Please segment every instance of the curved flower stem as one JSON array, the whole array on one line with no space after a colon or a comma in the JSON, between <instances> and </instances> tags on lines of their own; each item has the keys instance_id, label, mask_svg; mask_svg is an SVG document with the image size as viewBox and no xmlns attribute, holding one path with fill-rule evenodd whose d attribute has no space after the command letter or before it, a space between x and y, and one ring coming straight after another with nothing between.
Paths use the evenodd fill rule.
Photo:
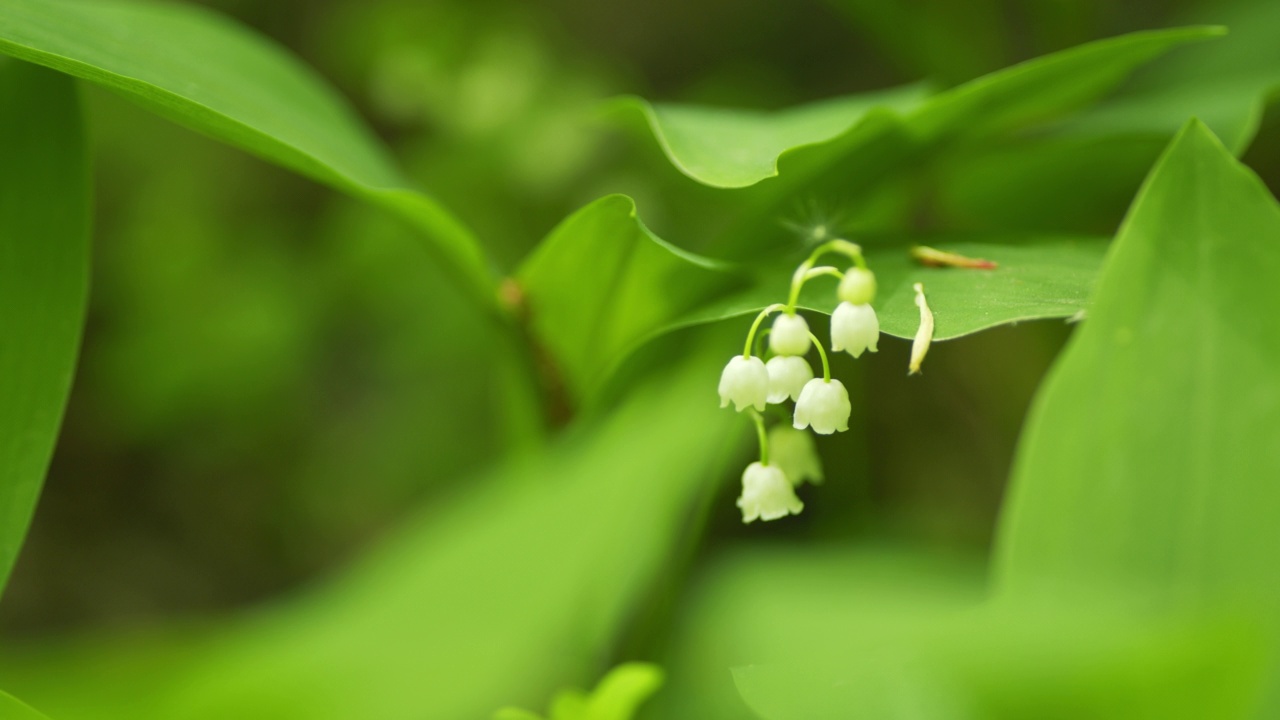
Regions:
<instances>
[{"instance_id":1,"label":"curved flower stem","mask_svg":"<svg viewBox=\"0 0 1280 720\"><path fill-rule=\"evenodd\" d=\"M866 265L861 248L858 244L842 239L835 239L818 246L811 254L808 263L811 267L820 256L829 252L836 252L849 258L859 267L865 269Z\"/></svg>"},{"instance_id":2,"label":"curved flower stem","mask_svg":"<svg viewBox=\"0 0 1280 720\"><path fill-rule=\"evenodd\" d=\"M793 275L789 300L786 311L790 314L794 314L800 291L804 283L813 277L828 274L836 274L840 272L834 268L820 272L815 272L814 266L819 258L823 255L833 252L846 256L859 268L866 270L867 266L860 246L844 239L835 239L822 244L815 248L804 262L799 265Z\"/></svg>"},{"instance_id":3,"label":"curved flower stem","mask_svg":"<svg viewBox=\"0 0 1280 720\"><path fill-rule=\"evenodd\" d=\"M824 382L830 383L831 379L831 375L827 353L818 337L811 332L809 334L813 344L818 351L820 355L823 367Z\"/></svg>"},{"instance_id":4,"label":"curved flower stem","mask_svg":"<svg viewBox=\"0 0 1280 720\"><path fill-rule=\"evenodd\" d=\"M767 316L773 312L786 309L785 305L779 303L775 303L761 310L755 319L748 333L744 347L743 354L744 359L752 357L752 348L755 335L760 325Z\"/></svg>"},{"instance_id":5,"label":"curved flower stem","mask_svg":"<svg viewBox=\"0 0 1280 720\"><path fill-rule=\"evenodd\" d=\"M763 417L758 411L751 409L750 414L755 424L760 450L761 464L766 466L769 464L768 459L768 451L767 434Z\"/></svg>"},{"instance_id":6,"label":"curved flower stem","mask_svg":"<svg viewBox=\"0 0 1280 720\"><path fill-rule=\"evenodd\" d=\"M808 281L814 278L829 275L842 279L845 274L833 266L824 266L809 268L802 265L793 276L787 308L788 314L794 314L802 287Z\"/></svg>"},{"instance_id":7,"label":"curved flower stem","mask_svg":"<svg viewBox=\"0 0 1280 720\"><path fill-rule=\"evenodd\" d=\"M753 346L753 353L757 356L763 357L766 354L763 346L767 340L768 335L772 332L770 328L766 328L758 334Z\"/></svg>"}]
</instances>

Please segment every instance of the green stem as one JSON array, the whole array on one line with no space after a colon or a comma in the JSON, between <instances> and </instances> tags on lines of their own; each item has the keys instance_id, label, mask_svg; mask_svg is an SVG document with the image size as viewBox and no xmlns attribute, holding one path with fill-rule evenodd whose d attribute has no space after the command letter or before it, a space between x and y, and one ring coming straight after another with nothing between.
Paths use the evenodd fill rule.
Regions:
<instances>
[{"instance_id":1,"label":"green stem","mask_svg":"<svg viewBox=\"0 0 1280 720\"><path fill-rule=\"evenodd\" d=\"M806 279L807 274L815 262L815 258L811 256L797 268L792 277L786 310L788 314L794 314L798 301L800 292Z\"/></svg>"},{"instance_id":2,"label":"green stem","mask_svg":"<svg viewBox=\"0 0 1280 720\"><path fill-rule=\"evenodd\" d=\"M760 325L767 316L773 312L785 309L786 305L775 303L761 310L755 319L749 331L744 346L743 357L749 359L752 355L753 342L756 333Z\"/></svg>"},{"instance_id":3,"label":"green stem","mask_svg":"<svg viewBox=\"0 0 1280 720\"><path fill-rule=\"evenodd\" d=\"M829 275L839 278L843 278L843 273L835 267L825 266L812 268L803 263L793 276L786 311L790 314L794 314L798 303L800 293L804 284L814 278Z\"/></svg>"},{"instance_id":4,"label":"green stem","mask_svg":"<svg viewBox=\"0 0 1280 720\"><path fill-rule=\"evenodd\" d=\"M818 337L811 332L809 334L813 344L818 351L820 355L823 367L824 382L831 382L831 376L828 357L824 348Z\"/></svg>"},{"instance_id":5,"label":"green stem","mask_svg":"<svg viewBox=\"0 0 1280 720\"><path fill-rule=\"evenodd\" d=\"M851 259L860 267L866 267L861 248L858 244L842 239L835 239L818 246L810 255L810 265L816 262L818 257L829 252L835 252L843 255Z\"/></svg>"},{"instance_id":6,"label":"green stem","mask_svg":"<svg viewBox=\"0 0 1280 720\"><path fill-rule=\"evenodd\" d=\"M849 258L861 269L868 269L860 245L843 239L835 239L822 244L815 248L806 260L800 264L793 275L787 309L788 314L794 314L801 289L807 280L824 275L835 275L840 278L844 275L834 268L813 268L817 261L822 255L833 252L841 254Z\"/></svg>"},{"instance_id":7,"label":"green stem","mask_svg":"<svg viewBox=\"0 0 1280 720\"><path fill-rule=\"evenodd\" d=\"M769 464L768 459L768 451L767 434L763 417L758 411L751 410L750 414L755 424L760 448L761 464L766 466Z\"/></svg>"},{"instance_id":8,"label":"green stem","mask_svg":"<svg viewBox=\"0 0 1280 720\"><path fill-rule=\"evenodd\" d=\"M753 353L758 356L763 356L765 353L763 346L767 341L767 337L771 332L771 328L764 328L758 335L753 347Z\"/></svg>"}]
</instances>

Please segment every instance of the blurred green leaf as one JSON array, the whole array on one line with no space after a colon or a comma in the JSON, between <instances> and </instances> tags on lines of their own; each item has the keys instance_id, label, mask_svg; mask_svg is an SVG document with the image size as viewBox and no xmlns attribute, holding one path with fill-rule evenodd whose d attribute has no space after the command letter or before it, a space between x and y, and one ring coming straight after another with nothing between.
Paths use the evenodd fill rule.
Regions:
<instances>
[{"instance_id":1,"label":"blurred green leaf","mask_svg":"<svg viewBox=\"0 0 1280 720\"><path fill-rule=\"evenodd\" d=\"M784 177L790 172L807 175L832 164L858 165L860 153L877 153L873 140L887 122L908 138L907 146L918 147L950 134L983 135L1034 122L1043 122L1103 95L1139 66L1180 45L1221 35L1221 28L1193 27L1139 32L1087 44L1003 69L923 100L919 86L828 101L772 114L663 105L646 106L642 101L629 101L628 107L645 114L655 135L675 166L694 180L716 187L744 187L774 176ZM900 160L908 153L896 153Z\"/></svg>"},{"instance_id":2,"label":"blurred green leaf","mask_svg":"<svg viewBox=\"0 0 1280 720\"><path fill-rule=\"evenodd\" d=\"M1183 623L1122 612L1102 612L1097 604L1032 606L1018 605L987 607L975 612L916 618L924 631L898 628L896 632L880 633L870 627L880 618L874 613L843 619L850 646L841 649L824 642L815 643L806 659L733 668L734 680L746 704L763 720L818 720L861 717L889 720L1019 720L1032 717L1078 720L1158 720L1251 717L1258 679L1257 654L1246 629L1230 624Z\"/></svg>"},{"instance_id":3,"label":"blurred green leaf","mask_svg":"<svg viewBox=\"0 0 1280 720\"><path fill-rule=\"evenodd\" d=\"M1118 93L1083 115L1066 121L1056 132L1092 138L1116 135L1171 137L1192 116L1199 118L1237 155L1243 154L1255 136L1267 101L1280 90L1280 42L1275 41L1280 30L1280 3L1240 1L1209 3L1195 14L1230 28L1230 35L1218 42L1180 49L1163 62L1144 69Z\"/></svg>"},{"instance_id":4,"label":"blurred green leaf","mask_svg":"<svg viewBox=\"0 0 1280 720\"><path fill-rule=\"evenodd\" d=\"M588 701L588 713L583 720L631 720L639 706L659 689L663 681L663 674L660 668L654 665L643 663L627 663L614 668L599 684Z\"/></svg>"},{"instance_id":5,"label":"blurred green leaf","mask_svg":"<svg viewBox=\"0 0 1280 720\"><path fill-rule=\"evenodd\" d=\"M971 0L965 3L956 3L949 0L925 0L913 3L894 3L875 0L827 0L862 31L867 42L877 46L910 77L925 76L951 84L969 79L1007 64L1012 37L1007 16L999 0Z\"/></svg>"},{"instance_id":6,"label":"blurred green leaf","mask_svg":"<svg viewBox=\"0 0 1280 720\"><path fill-rule=\"evenodd\" d=\"M807 543L800 547L764 542L713 556L687 593L678 619L670 631L671 648L659 661L667 672L668 683L641 715L656 719L680 717L730 719L751 717L739 696L731 672L731 667L802 660L815 650L843 645L854 649L866 641L858 635L890 633L930 622L946 613L972 608L982 600L982 576L978 562L964 557L938 558L891 548L855 548Z\"/></svg>"},{"instance_id":7,"label":"blurred green leaf","mask_svg":"<svg viewBox=\"0 0 1280 720\"><path fill-rule=\"evenodd\" d=\"M764 718L768 720L816 720L857 717L891 720L1019 720L1023 718L1149 720L1245 717L1257 685L1259 649L1246 624L1142 613L1110 597L1065 596L1042 602L983 602L980 568L953 556L925 556L903 550L819 547L741 549L713 563L692 595L683 623L675 629L676 649L666 661L672 685L655 699L654 717Z\"/></svg>"},{"instance_id":8,"label":"blurred green leaf","mask_svg":"<svg viewBox=\"0 0 1280 720\"><path fill-rule=\"evenodd\" d=\"M746 187L778 174L778 161L785 152L798 147L826 142L839 135L854 131L870 111L906 113L918 107L928 91L922 84L841 97L776 112L713 108L665 103L649 103L639 97L620 98L612 108L618 112L641 115L665 154L681 172L709 186L727 188Z\"/></svg>"},{"instance_id":9,"label":"blurred green leaf","mask_svg":"<svg viewBox=\"0 0 1280 720\"><path fill-rule=\"evenodd\" d=\"M1091 237L1016 237L985 236L980 242L948 238L918 239L932 247L999 262L999 267L993 270L923 267L909 256L910 242L887 240L865 242L866 257L877 278L879 290L875 304L883 334L912 339L919 324L919 311L914 302L913 283L922 282L936 321L935 340L951 339L999 325L1037 319L1070 317L1083 310L1107 247L1107 239ZM758 313L766 305L786 300L790 279L790 269L770 275L751 289L681 318L674 326L679 327ZM801 296L801 307L829 315L838 304L834 279L816 279L807 284Z\"/></svg>"},{"instance_id":10,"label":"blurred green leaf","mask_svg":"<svg viewBox=\"0 0 1280 720\"><path fill-rule=\"evenodd\" d=\"M722 264L688 253L665 242L650 232L638 218L634 202L627 196L613 195L599 199L570 216L553 230L516 274L530 322L539 340L553 353L558 372L574 398L581 400L597 388L609 371L649 335L735 281Z\"/></svg>"},{"instance_id":11,"label":"blurred green leaf","mask_svg":"<svg viewBox=\"0 0 1280 720\"><path fill-rule=\"evenodd\" d=\"M1206 123L1238 157L1244 153L1256 135L1265 108L1280 88L1280 4L1239 0L1204 5L1186 19L1215 22L1230 28L1230 34L1220 40L1175 49L1166 59L1142 68L1114 94L1092 107L1034 134L1025 134L951 155L940 166L935 181L937 209L946 225L971 229L992 228L1035 230L1105 231L1115 226L1150 168L1187 119L1194 116Z\"/></svg>"},{"instance_id":12,"label":"blurred green leaf","mask_svg":"<svg viewBox=\"0 0 1280 720\"><path fill-rule=\"evenodd\" d=\"M908 121L914 134L929 138L951 133L980 134L1002 131L1033 122L1041 122L1089 103L1115 87L1137 68L1180 46L1222 36L1226 30L1213 25L1137 32L1092 42L1015 65L979 78L931 98Z\"/></svg>"},{"instance_id":13,"label":"blurred green leaf","mask_svg":"<svg viewBox=\"0 0 1280 720\"><path fill-rule=\"evenodd\" d=\"M394 212L424 233L431 241L427 246L452 268L460 283L487 307L494 307L493 279L482 251L470 231L433 199L410 188L372 135L339 96L312 71L278 47L209 11L179 4L52 0L8 0L0 19L0 52L107 87L174 121Z\"/></svg>"},{"instance_id":14,"label":"blurred green leaf","mask_svg":"<svg viewBox=\"0 0 1280 720\"><path fill-rule=\"evenodd\" d=\"M73 82L53 72L0 58L0 591L7 581L27 531L53 451L73 379L85 315L90 252L89 173L78 99Z\"/></svg>"},{"instance_id":15,"label":"blurred green leaf","mask_svg":"<svg viewBox=\"0 0 1280 720\"><path fill-rule=\"evenodd\" d=\"M0 716L7 720L48 720L48 718L4 692L0 691Z\"/></svg>"},{"instance_id":16,"label":"blurred green leaf","mask_svg":"<svg viewBox=\"0 0 1280 720\"><path fill-rule=\"evenodd\" d=\"M1264 602L1273 609L1280 600L1274 572L1280 550L1280 485L1280 447L1275 430L1280 427L1280 297L1272 283L1280 274L1280 207L1260 180L1236 161L1203 124L1195 120L1185 127L1147 179L1113 247L1085 322L1041 389L1022 439L1000 540L1000 583L1011 591L1037 586L1038 581L1133 584L1150 589L1164 602L1203 605L1222 600Z\"/></svg>"},{"instance_id":17,"label":"blurred green leaf","mask_svg":"<svg viewBox=\"0 0 1280 720\"><path fill-rule=\"evenodd\" d=\"M654 665L643 663L625 663L614 668L604 677L590 695L575 690L563 691L552 704L552 713L547 720L631 720L640 704L659 689L662 683L663 675L661 669ZM495 713L494 720L542 720L534 713L516 708L505 708Z\"/></svg>"},{"instance_id":18,"label":"blurred green leaf","mask_svg":"<svg viewBox=\"0 0 1280 720\"><path fill-rule=\"evenodd\" d=\"M724 476L723 467L745 439L743 419L717 408L714 391L721 364L720 352L690 351L688 363L676 364L653 384L634 389L630 401L602 422L576 429L554 452L499 469L493 478L478 478L444 507L431 507L345 573L305 595L228 623L194 650L187 648L160 673L143 661L131 665L139 674L117 676L109 688L93 684L98 655L112 656L110 646L99 646L84 657L62 656L41 667L39 657L10 650L3 673L10 687L42 702L62 720L99 718L307 718L314 720L367 717L383 720L487 717L504 704L542 708L555 689L588 681L646 588L668 561L696 501Z\"/></svg>"}]
</instances>

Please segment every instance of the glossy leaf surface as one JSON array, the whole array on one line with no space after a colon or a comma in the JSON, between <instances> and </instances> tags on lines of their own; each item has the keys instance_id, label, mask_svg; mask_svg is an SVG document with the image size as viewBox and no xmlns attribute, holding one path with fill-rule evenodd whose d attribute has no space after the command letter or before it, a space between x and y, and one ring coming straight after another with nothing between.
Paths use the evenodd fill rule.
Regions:
<instances>
[{"instance_id":1,"label":"glossy leaf surface","mask_svg":"<svg viewBox=\"0 0 1280 720\"><path fill-rule=\"evenodd\" d=\"M90 211L88 167L78 100L73 81L55 73L7 59L0 59L0 334L0 590L8 578L28 528L55 445L76 367L88 291Z\"/></svg>"},{"instance_id":2,"label":"glossy leaf surface","mask_svg":"<svg viewBox=\"0 0 1280 720\"><path fill-rule=\"evenodd\" d=\"M6 0L0 19L0 52L43 65L116 91L165 117L394 212L419 229L431 241L427 244L484 306L494 306L493 283L484 255L470 232L433 199L410 188L376 139L340 97L316 74L280 48L208 10L180 4L52 0Z\"/></svg>"}]
</instances>

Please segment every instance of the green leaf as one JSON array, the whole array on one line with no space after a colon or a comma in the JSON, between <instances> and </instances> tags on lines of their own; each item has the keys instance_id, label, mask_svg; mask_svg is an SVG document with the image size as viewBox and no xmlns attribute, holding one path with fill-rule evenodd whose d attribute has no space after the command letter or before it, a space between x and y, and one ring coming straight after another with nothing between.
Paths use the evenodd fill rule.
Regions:
<instances>
[{"instance_id":1,"label":"green leaf","mask_svg":"<svg viewBox=\"0 0 1280 720\"><path fill-rule=\"evenodd\" d=\"M914 132L930 137L956 132L975 134L994 132L1045 120L1085 105L1111 90L1137 68L1180 46L1224 35L1225 29L1218 27L1188 27L1138 32L1092 42L1015 65L977 79L936 96L922 106L908 121Z\"/></svg>"},{"instance_id":2,"label":"green leaf","mask_svg":"<svg viewBox=\"0 0 1280 720\"><path fill-rule=\"evenodd\" d=\"M890 124L907 139L904 149L891 153L895 163L907 159L913 150L951 134L982 135L1049 119L1092 101L1114 87L1136 68L1177 46L1223 34L1221 28L1192 27L1155 31L1145 31L1094 42L1007 68L923 100L919 86L833 100L774 113L709 109L628 101L629 108L644 114L661 146L676 167L694 180L716 187L742 187L791 172L806 175L831 164L857 165L862 155L874 156L882 151L872 140Z\"/></svg>"},{"instance_id":3,"label":"green leaf","mask_svg":"<svg viewBox=\"0 0 1280 720\"><path fill-rule=\"evenodd\" d=\"M7 581L29 525L53 451L72 382L85 316L90 248L89 174L78 99L72 81L53 72L0 58L0 591Z\"/></svg>"},{"instance_id":4,"label":"green leaf","mask_svg":"<svg viewBox=\"0 0 1280 720\"><path fill-rule=\"evenodd\" d=\"M870 267L876 272L879 289L874 305L884 334L912 339L919 324L919 312L914 302L913 283L922 282L936 321L935 340L951 339L996 326L1029 320L1072 317L1084 309L1109 240L1095 237L986 237L981 241L949 239L919 239L931 247L998 262L995 270L923 267L909 257L910 242L887 240L866 242L865 253ZM772 273L749 290L691 313L673 325L678 327L754 314L771 303L785 302L790 281L791 267ZM818 278L806 284L799 304L806 309L829 314L838 306L834 279Z\"/></svg>"},{"instance_id":5,"label":"green leaf","mask_svg":"<svg viewBox=\"0 0 1280 720\"><path fill-rule=\"evenodd\" d=\"M494 714L493 720L543 720L542 716L526 710L515 708L502 708Z\"/></svg>"},{"instance_id":6,"label":"green leaf","mask_svg":"<svg viewBox=\"0 0 1280 720\"><path fill-rule=\"evenodd\" d=\"M609 419L579 428L548 454L513 463L473 482L449 504L428 506L350 570L301 596L224 623L197 647L184 649L164 668L132 661L106 685L93 681L118 653L102 644L85 656L67 655L38 669L42 656L7 648L4 673L25 696L43 703L61 718L197 719L302 717L318 720L364 717L392 720L489 717L501 706L543 707L556 689L584 683L597 675L601 658L647 588L669 560L695 502L712 488L746 436L744 419L717 407L714 390L722 362L721 353L690 350L688 364L678 363L653 384L638 388Z\"/></svg>"},{"instance_id":7,"label":"green leaf","mask_svg":"<svg viewBox=\"0 0 1280 720\"><path fill-rule=\"evenodd\" d=\"M828 0L828 4L849 19L850 23L860 30L867 43L875 46L908 77L925 76L951 84L967 80L1005 65L1014 35L1009 29L1010 19L997 0L972 0L963 4L944 0L925 0L911 4L879 2L875 0ZM1019 21L1033 20L1038 13L1029 18L1019 17ZM1019 27L1019 43L1025 29Z\"/></svg>"},{"instance_id":8,"label":"green leaf","mask_svg":"<svg viewBox=\"0 0 1280 720\"><path fill-rule=\"evenodd\" d=\"M979 565L954 556L943 560L892 548L866 549L808 543L793 548L777 543L760 543L753 547L740 547L713 555L689 592L671 632L671 650L658 661L667 670L668 683L652 702L650 717L735 718L748 717L729 669L737 666L798 661L834 646L858 647L868 634L898 634L948 612L972 607L982 599L982 580Z\"/></svg>"},{"instance_id":9,"label":"green leaf","mask_svg":"<svg viewBox=\"0 0 1280 720\"><path fill-rule=\"evenodd\" d=\"M1237 155L1243 154L1256 134L1268 99L1280 88L1280 43L1275 42L1280 29L1280 4L1268 2L1223 2L1209 4L1196 13L1230 28L1232 34L1218 42L1181 49L1163 62L1143 70L1119 93L1079 117L1065 123L1055 131L1066 135L1095 138L1101 136L1126 135L1170 137L1192 116L1199 118Z\"/></svg>"},{"instance_id":10,"label":"green leaf","mask_svg":"<svg viewBox=\"0 0 1280 720\"><path fill-rule=\"evenodd\" d=\"M635 204L628 196L614 195L599 199L570 216L554 229L517 273L531 325L540 341L552 352L559 374L575 399L585 398L598 388L609 372L632 350L653 333L735 281L719 263L696 256L668 244L649 231L637 217Z\"/></svg>"},{"instance_id":11,"label":"green leaf","mask_svg":"<svg viewBox=\"0 0 1280 720\"><path fill-rule=\"evenodd\" d=\"M1232 601L1280 608L1280 587L1273 580L1280 554L1280 444L1275 440L1280 421L1280 297L1273 280L1280 276L1280 206L1252 172L1238 163L1201 122L1193 121L1180 133L1147 180L1119 234L1098 285L1089 316L1042 387L1021 442L999 544L999 581L1011 593L1050 584L1111 583L1135 585L1163 603L1203 606Z\"/></svg>"},{"instance_id":12,"label":"green leaf","mask_svg":"<svg viewBox=\"0 0 1280 720\"><path fill-rule=\"evenodd\" d=\"M824 642L813 643L809 658L733 668L734 681L748 707L765 720L812 720L822 718L863 717L890 720L1007 720L1042 717L1100 720L1234 718L1254 718L1252 705L1257 692L1259 655L1246 630L1230 624L1186 623L1119 612L1100 612L1097 604L1076 609L1061 604L1045 606L997 606L916 619L924 631L899 628L887 634L872 628L878 614L846 618L838 632L853 644L841 649ZM860 638L845 633L857 628Z\"/></svg>"},{"instance_id":13,"label":"green leaf","mask_svg":"<svg viewBox=\"0 0 1280 720\"><path fill-rule=\"evenodd\" d=\"M746 187L778 174L778 160L785 152L802 146L822 143L857 128L870 111L905 113L917 107L926 94L925 85L912 86L841 97L777 112L766 112L650 102L634 97L620 98L612 108L619 113L632 113L642 117L670 161L687 176L712 187L731 188Z\"/></svg>"},{"instance_id":14,"label":"green leaf","mask_svg":"<svg viewBox=\"0 0 1280 720\"><path fill-rule=\"evenodd\" d=\"M611 670L599 683L590 696L576 690L562 691L553 702L551 714L548 720L631 720L639 706L661 686L663 679L662 670L654 665L643 663L624 663ZM535 713L515 708L504 708L495 713L494 720L542 720Z\"/></svg>"},{"instance_id":15,"label":"green leaf","mask_svg":"<svg viewBox=\"0 0 1280 720\"><path fill-rule=\"evenodd\" d=\"M826 718L1013 720L1028 718L1182 719L1247 717L1259 683L1259 649L1250 627L1233 621L1141 613L1109 596L1068 596L1041 601L987 602L983 598L980 567L955 557L928 557L897 549L859 550L808 545L804 547L739 549L711 563L687 605L687 614L673 632L677 648L665 661L672 683L656 700L655 717L747 718L744 705L765 720L820 720Z\"/></svg>"},{"instance_id":16,"label":"green leaf","mask_svg":"<svg viewBox=\"0 0 1280 720\"><path fill-rule=\"evenodd\" d=\"M81 78L111 89L172 120L398 214L430 238L429 248L458 275L461 284L487 307L494 307L494 284L483 253L469 231L436 201L409 188L375 139L343 101L314 72L271 43L206 10L178 4L51 0L7 0L0 18L0 52Z\"/></svg>"},{"instance_id":17,"label":"green leaf","mask_svg":"<svg viewBox=\"0 0 1280 720\"><path fill-rule=\"evenodd\" d=\"M631 720L642 703L659 689L663 681L663 674L660 668L654 665L645 663L625 663L614 668L602 679L588 700L587 714L583 720Z\"/></svg>"},{"instance_id":18,"label":"green leaf","mask_svg":"<svg viewBox=\"0 0 1280 720\"><path fill-rule=\"evenodd\" d=\"M7 720L49 720L45 716L4 692L0 691L0 716Z\"/></svg>"}]
</instances>

